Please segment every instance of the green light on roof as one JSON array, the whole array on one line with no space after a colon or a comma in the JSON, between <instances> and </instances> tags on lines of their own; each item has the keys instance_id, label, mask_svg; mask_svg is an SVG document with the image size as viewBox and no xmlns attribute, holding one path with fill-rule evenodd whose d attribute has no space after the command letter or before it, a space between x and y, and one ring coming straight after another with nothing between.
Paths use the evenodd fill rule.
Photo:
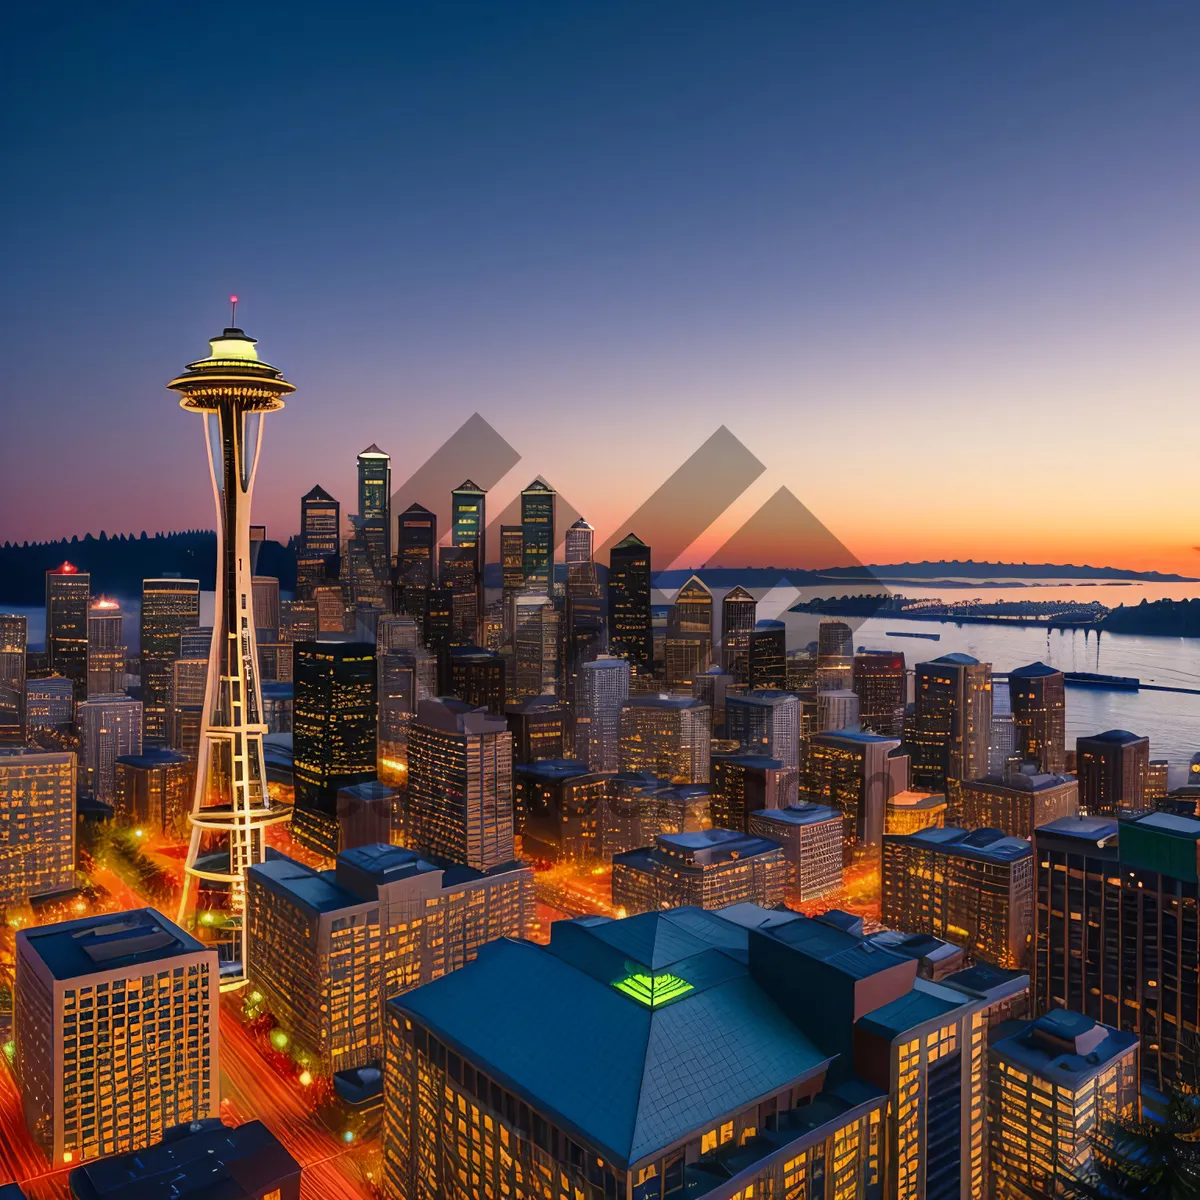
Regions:
<instances>
[{"instance_id":1,"label":"green light on roof","mask_svg":"<svg viewBox=\"0 0 1200 1200\"><path fill-rule=\"evenodd\" d=\"M680 997L693 990L693 985L678 977L667 973L652 976L640 973L633 973L612 985L618 990L650 1008L654 1008Z\"/></svg>"}]
</instances>

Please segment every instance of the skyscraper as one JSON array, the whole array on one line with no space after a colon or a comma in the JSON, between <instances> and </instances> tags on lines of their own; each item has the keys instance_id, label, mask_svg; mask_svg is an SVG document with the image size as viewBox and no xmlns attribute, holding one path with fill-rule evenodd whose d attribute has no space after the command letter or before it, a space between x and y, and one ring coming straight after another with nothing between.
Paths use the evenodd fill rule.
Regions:
<instances>
[{"instance_id":1,"label":"skyscraper","mask_svg":"<svg viewBox=\"0 0 1200 1200\"><path fill-rule=\"evenodd\" d=\"M481 620L484 608L483 582L486 559L486 490L478 486L468 479L451 492L451 544L453 548L471 552L476 592L476 621ZM478 628L468 641L480 641L480 632Z\"/></svg>"},{"instance_id":2,"label":"skyscraper","mask_svg":"<svg viewBox=\"0 0 1200 1200\"><path fill-rule=\"evenodd\" d=\"M152 578L143 580L140 625L141 684L146 737L155 740L167 737L172 673L175 660L185 656L182 651L183 630L198 628L200 619L200 589L198 579ZM211 649L206 646L204 651L206 658Z\"/></svg>"},{"instance_id":3,"label":"skyscraper","mask_svg":"<svg viewBox=\"0 0 1200 1200\"><path fill-rule=\"evenodd\" d=\"M512 735L513 760L515 764L526 764L543 760L562 760L565 756L565 746L567 741L568 711L555 697L542 695L527 697L508 704L503 712Z\"/></svg>"},{"instance_id":4,"label":"skyscraper","mask_svg":"<svg viewBox=\"0 0 1200 1200\"><path fill-rule=\"evenodd\" d=\"M883 835L887 804L893 796L907 790L907 758L893 756L900 744L898 739L889 739L862 732L844 731L818 733L810 741L806 763L806 792L809 799L838 809L844 817L844 840L848 854L852 846L878 846Z\"/></svg>"},{"instance_id":5,"label":"skyscraper","mask_svg":"<svg viewBox=\"0 0 1200 1200\"><path fill-rule=\"evenodd\" d=\"M651 549L632 532L611 548L608 580L609 648L612 654L627 659L633 671L640 674L650 674L653 669L653 637L651 603Z\"/></svg>"},{"instance_id":6,"label":"skyscraper","mask_svg":"<svg viewBox=\"0 0 1200 1200\"><path fill-rule=\"evenodd\" d=\"M787 686L786 626L783 621L770 619L758 620L749 634L748 663L748 683L751 688L783 689Z\"/></svg>"},{"instance_id":7,"label":"skyscraper","mask_svg":"<svg viewBox=\"0 0 1200 1200\"><path fill-rule=\"evenodd\" d=\"M397 565L399 578L405 586L417 589L427 589L436 582L437 515L419 504L414 503L398 516L398 540Z\"/></svg>"},{"instance_id":8,"label":"skyscraper","mask_svg":"<svg viewBox=\"0 0 1200 1200\"><path fill-rule=\"evenodd\" d=\"M253 576L252 581L253 612L258 641L278 642L281 624L280 591L278 578L267 576Z\"/></svg>"},{"instance_id":9,"label":"skyscraper","mask_svg":"<svg viewBox=\"0 0 1200 1200\"><path fill-rule=\"evenodd\" d=\"M116 795L116 760L122 755L141 755L143 746L143 704L121 693L107 696L96 696L76 706L76 720L80 737L79 784L81 791L91 793L98 801L112 805Z\"/></svg>"},{"instance_id":10,"label":"skyscraper","mask_svg":"<svg viewBox=\"0 0 1200 1200\"><path fill-rule=\"evenodd\" d=\"M566 532L564 549L567 572L567 596L599 596L599 587L594 556L594 528L581 516Z\"/></svg>"},{"instance_id":11,"label":"skyscraper","mask_svg":"<svg viewBox=\"0 0 1200 1200\"><path fill-rule=\"evenodd\" d=\"M295 390L278 369L258 359L255 340L233 326L210 341L210 356L194 362L167 386L181 395L180 407L203 415L217 511L218 555L213 639L206 687L190 841L179 913L180 925L209 930L222 960L221 985L237 986L241 979L245 869L265 858L264 828L288 815L273 807L268 794L262 739L265 729L260 691L252 598L249 532L250 505L265 416L284 407L284 397ZM208 926L196 923L196 903L203 886L208 910L220 909L221 919Z\"/></svg>"},{"instance_id":12,"label":"skyscraper","mask_svg":"<svg viewBox=\"0 0 1200 1200\"><path fill-rule=\"evenodd\" d=\"M482 707L497 715L503 714L506 699L505 672L506 662L499 652L474 645L452 646L449 656L449 694L474 707Z\"/></svg>"},{"instance_id":13,"label":"skyscraper","mask_svg":"<svg viewBox=\"0 0 1200 1200\"><path fill-rule=\"evenodd\" d=\"M163 834L173 838L185 836L191 804L192 766L186 754L170 749L151 749L141 754L122 756L116 760L116 784L114 800L114 816L130 824L143 825L150 833Z\"/></svg>"},{"instance_id":14,"label":"skyscraper","mask_svg":"<svg viewBox=\"0 0 1200 1200\"><path fill-rule=\"evenodd\" d=\"M859 701L858 693L850 689L825 689L818 692L817 697L815 730L822 733L856 729L860 726Z\"/></svg>"},{"instance_id":15,"label":"skyscraper","mask_svg":"<svg viewBox=\"0 0 1200 1200\"><path fill-rule=\"evenodd\" d=\"M1015 837L1030 838L1037 827L1077 814L1079 805L1077 780L1073 777L1035 773L1031 762L1025 770L1009 773L1001 777L989 776L973 781L947 780L946 822L969 829L993 828Z\"/></svg>"},{"instance_id":16,"label":"skyscraper","mask_svg":"<svg viewBox=\"0 0 1200 1200\"><path fill-rule=\"evenodd\" d=\"M510 698L557 693L560 637L560 615L550 598L542 592L525 592L516 597L513 647L515 666L513 685L510 689Z\"/></svg>"},{"instance_id":17,"label":"skyscraper","mask_svg":"<svg viewBox=\"0 0 1200 1200\"><path fill-rule=\"evenodd\" d=\"M1076 770L1079 782L1079 803L1082 810L1093 816L1134 815L1153 807L1145 800L1145 787L1149 763L1149 740L1124 730L1111 730L1076 740Z\"/></svg>"},{"instance_id":18,"label":"skyscraper","mask_svg":"<svg viewBox=\"0 0 1200 1200\"><path fill-rule=\"evenodd\" d=\"M25 699L27 636L27 617L23 614L0 613L0 741L22 741L25 736Z\"/></svg>"},{"instance_id":19,"label":"skyscraper","mask_svg":"<svg viewBox=\"0 0 1200 1200\"><path fill-rule=\"evenodd\" d=\"M75 833L76 755L71 752L44 752L15 747L0 747L0 828L5 832L0 847L0 908L9 909L30 898L67 890L75 886Z\"/></svg>"},{"instance_id":20,"label":"skyscraper","mask_svg":"<svg viewBox=\"0 0 1200 1200\"><path fill-rule=\"evenodd\" d=\"M88 676L87 693L89 697L124 692L126 649L123 638L123 616L118 602L101 597L90 606L88 617Z\"/></svg>"},{"instance_id":21,"label":"skyscraper","mask_svg":"<svg viewBox=\"0 0 1200 1200\"><path fill-rule=\"evenodd\" d=\"M294 753L295 809L292 819L292 835L305 846L327 855L335 855L340 848L337 818L337 793L341 788L375 779L378 707L375 647L369 643L317 641L296 644L294 651L293 749Z\"/></svg>"},{"instance_id":22,"label":"skyscraper","mask_svg":"<svg viewBox=\"0 0 1200 1200\"><path fill-rule=\"evenodd\" d=\"M373 565L379 578L386 579L391 565L391 529L390 512L391 478L390 456L373 444L358 455L357 463L358 477L358 530L369 549Z\"/></svg>"},{"instance_id":23,"label":"skyscraper","mask_svg":"<svg viewBox=\"0 0 1200 1200\"><path fill-rule=\"evenodd\" d=\"M739 683L747 683L749 678L749 654L750 634L756 624L757 603L751 593L741 586L736 586L724 595L722 602L722 625L721 638L725 670Z\"/></svg>"},{"instance_id":24,"label":"skyscraper","mask_svg":"<svg viewBox=\"0 0 1200 1200\"><path fill-rule=\"evenodd\" d=\"M853 661L853 689L859 697L859 719L863 728L881 736L902 737L907 690L906 665L903 653L885 652L867 652L856 655Z\"/></svg>"},{"instance_id":25,"label":"skyscraper","mask_svg":"<svg viewBox=\"0 0 1200 1200\"><path fill-rule=\"evenodd\" d=\"M301 498L300 543L298 558L303 561L303 567L298 562L298 591L305 593L299 598L307 598L311 593L311 589L324 579L337 579L340 574L341 524L340 503L317 484Z\"/></svg>"},{"instance_id":26,"label":"skyscraper","mask_svg":"<svg viewBox=\"0 0 1200 1200\"><path fill-rule=\"evenodd\" d=\"M619 769L623 772L649 772L675 783L708 783L710 771L711 710L694 697L659 695L631 695L620 710Z\"/></svg>"},{"instance_id":27,"label":"skyscraper","mask_svg":"<svg viewBox=\"0 0 1200 1200\"><path fill-rule=\"evenodd\" d=\"M710 666L713 636L713 604L711 592L699 577L693 575L684 584L669 611L664 653L668 690L690 689L695 679Z\"/></svg>"},{"instance_id":28,"label":"skyscraper","mask_svg":"<svg viewBox=\"0 0 1200 1200\"><path fill-rule=\"evenodd\" d=\"M409 730L407 829L409 846L485 872L514 858L511 736L505 719L455 700L422 700Z\"/></svg>"},{"instance_id":29,"label":"skyscraper","mask_svg":"<svg viewBox=\"0 0 1200 1200\"><path fill-rule=\"evenodd\" d=\"M1061 774L1065 769L1065 680L1064 673L1039 662L1009 672L1009 689L1011 710L1017 733L1017 752L1022 760L1035 763L1039 772L1045 774Z\"/></svg>"},{"instance_id":30,"label":"skyscraper","mask_svg":"<svg viewBox=\"0 0 1200 1200\"><path fill-rule=\"evenodd\" d=\"M16 940L16 981L13 1018L14 1066L28 1128L57 1167L152 1145L171 1127L218 1115L220 1095L217 1019L218 955L152 909L146 908L20 930Z\"/></svg>"},{"instance_id":31,"label":"skyscraper","mask_svg":"<svg viewBox=\"0 0 1200 1200\"><path fill-rule=\"evenodd\" d=\"M777 808L765 808L748 814L747 831L752 836L773 841L781 845L788 868L787 896L793 903L802 904L840 891L843 883L843 819L840 811L813 802Z\"/></svg>"},{"instance_id":32,"label":"skyscraper","mask_svg":"<svg viewBox=\"0 0 1200 1200\"><path fill-rule=\"evenodd\" d=\"M85 699L87 691L88 649L88 617L90 602L90 575L65 561L61 566L46 572L46 653L50 670L72 681L74 696L77 701Z\"/></svg>"},{"instance_id":33,"label":"skyscraper","mask_svg":"<svg viewBox=\"0 0 1200 1200\"><path fill-rule=\"evenodd\" d=\"M575 713L575 756L586 762L593 772L614 772L618 769L621 711L629 695L630 665L627 659L604 655L581 666Z\"/></svg>"},{"instance_id":34,"label":"skyscraper","mask_svg":"<svg viewBox=\"0 0 1200 1200\"><path fill-rule=\"evenodd\" d=\"M851 688L854 662L853 631L849 625L840 620L822 619L818 626L817 685L819 690L839 690Z\"/></svg>"},{"instance_id":35,"label":"skyscraper","mask_svg":"<svg viewBox=\"0 0 1200 1200\"><path fill-rule=\"evenodd\" d=\"M945 791L947 778L969 780L980 778L988 772L992 705L991 666L964 654L953 653L916 666L915 702L912 751L913 786L930 791Z\"/></svg>"},{"instance_id":36,"label":"skyscraper","mask_svg":"<svg viewBox=\"0 0 1200 1200\"><path fill-rule=\"evenodd\" d=\"M502 581L502 599L504 630L504 642L510 642L515 628L515 606L517 598L525 588L524 569L524 544L523 527L502 525L500 529L500 546Z\"/></svg>"},{"instance_id":37,"label":"skyscraper","mask_svg":"<svg viewBox=\"0 0 1200 1200\"><path fill-rule=\"evenodd\" d=\"M536 479L521 493L521 516L523 547L523 575L526 589L548 594L552 585L555 544L555 491L540 479Z\"/></svg>"},{"instance_id":38,"label":"skyscraper","mask_svg":"<svg viewBox=\"0 0 1200 1200\"><path fill-rule=\"evenodd\" d=\"M788 768L778 759L761 754L740 751L733 753L713 753L710 761L711 789L710 809L712 822L716 827L748 832L748 821L751 814L760 810L785 808L790 799L794 800L796 771ZM839 826L839 864L840 858L841 835Z\"/></svg>"},{"instance_id":39,"label":"skyscraper","mask_svg":"<svg viewBox=\"0 0 1200 1200\"><path fill-rule=\"evenodd\" d=\"M785 802L794 800L795 782L800 760L800 700L792 693L767 689L760 689L740 695L727 695L725 703L727 737L740 743L744 752L764 755L778 760L792 772L792 795Z\"/></svg>"}]
</instances>

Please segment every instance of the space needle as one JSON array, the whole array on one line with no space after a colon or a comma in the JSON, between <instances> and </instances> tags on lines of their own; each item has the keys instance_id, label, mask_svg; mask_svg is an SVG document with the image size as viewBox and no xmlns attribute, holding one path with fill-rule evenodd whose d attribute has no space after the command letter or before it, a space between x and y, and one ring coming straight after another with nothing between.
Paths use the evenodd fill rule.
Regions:
<instances>
[{"instance_id":1,"label":"space needle","mask_svg":"<svg viewBox=\"0 0 1200 1200\"><path fill-rule=\"evenodd\" d=\"M218 551L215 607L183 889L178 922L218 950L222 991L244 985L244 947L245 871L265 859L265 828L290 818L291 806L272 804L268 795L262 737L267 733L260 690L253 604L249 530L251 499L265 416L284 407L284 398L295 390L278 369L258 359L256 341L235 325L237 297L231 297L233 318L221 335L210 340L210 355L192 363L166 386L179 394L182 409L202 414L216 506Z\"/></svg>"}]
</instances>

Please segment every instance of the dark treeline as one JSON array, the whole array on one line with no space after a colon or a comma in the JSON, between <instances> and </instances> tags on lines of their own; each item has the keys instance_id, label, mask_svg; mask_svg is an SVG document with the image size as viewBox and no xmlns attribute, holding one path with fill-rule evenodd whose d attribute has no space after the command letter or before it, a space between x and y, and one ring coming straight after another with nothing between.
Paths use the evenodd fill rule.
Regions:
<instances>
[{"instance_id":1,"label":"dark treeline","mask_svg":"<svg viewBox=\"0 0 1200 1200\"><path fill-rule=\"evenodd\" d=\"M167 533L109 536L104 532L52 542L15 544L6 542L0 549L0 602L12 605L38 605L45 600L45 572L66 562L92 574L92 593L128 596L139 596L143 579L173 573L199 580L202 589L209 590L215 587L216 533L208 529ZM269 540L263 544L258 561L258 574L279 577L281 588L289 591L295 587L296 566L293 550Z\"/></svg>"},{"instance_id":2,"label":"dark treeline","mask_svg":"<svg viewBox=\"0 0 1200 1200\"><path fill-rule=\"evenodd\" d=\"M1109 612L1102 624L1104 631L1111 632L1163 636L1200 637L1200 598L1177 601L1165 599L1151 602L1144 600L1136 606L1121 606Z\"/></svg>"}]
</instances>

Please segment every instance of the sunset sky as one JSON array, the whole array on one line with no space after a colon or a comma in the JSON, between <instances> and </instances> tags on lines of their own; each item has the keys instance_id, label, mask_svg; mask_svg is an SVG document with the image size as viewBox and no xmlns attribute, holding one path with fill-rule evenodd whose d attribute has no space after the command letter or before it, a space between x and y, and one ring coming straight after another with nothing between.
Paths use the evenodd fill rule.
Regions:
<instances>
[{"instance_id":1,"label":"sunset sky","mask_svg":"<svg viewBox=\"0 0 1200 1200\"><path fill-rule=\"evenodd\" d=\"M299 390L267 427L254 515L281 541L296 530L300 495L318 481L354 511L354 455L373 441L391 454L397 485L476 411L523 456L488 501L495 512L537 474L556 483L605 538L722 424L763 464L763 472L693 550L701 558L784 487L863 562L955 557L1152 567L1200 574L1200 492L1195 461L1200 422L1200 5L1179 3L753 5L724 3L308 4L69 3L19 6L7 14L2 251L4 259L0 541L213 525L201 426L163 386L227 322L229 292L240 294L239 321Z\"/></svg>"}]
</instances>

